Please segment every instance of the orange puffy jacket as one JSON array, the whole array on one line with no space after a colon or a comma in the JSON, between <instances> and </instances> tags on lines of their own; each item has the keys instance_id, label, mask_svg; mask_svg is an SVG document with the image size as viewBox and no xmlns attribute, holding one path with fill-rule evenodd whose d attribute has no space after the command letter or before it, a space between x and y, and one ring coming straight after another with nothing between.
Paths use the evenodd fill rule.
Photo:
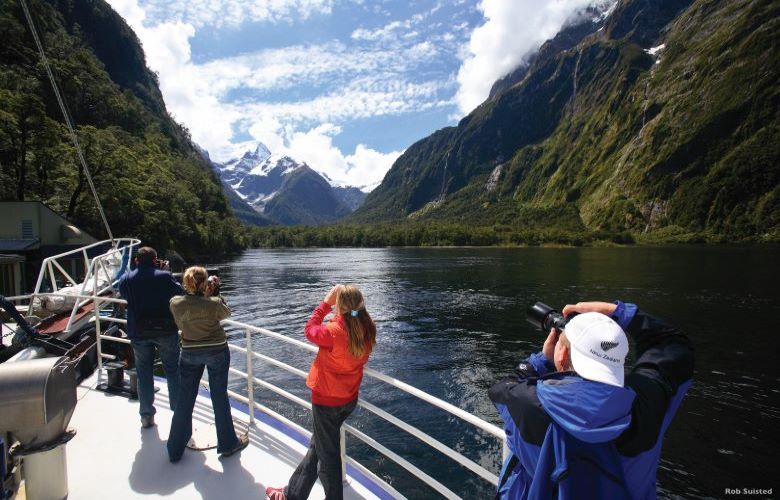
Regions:
<instances>
[{"instance_id":1,"label":"orange puffy jacket","mask_svg":"<svg viewBox=\"0 0 780 500\"><path fill-rule=\"evenodd\" d=\"M308 339L319 346L318 354L313 362L306 381L307 385L312 391L311 399L312 403L325 406L339 406L349 403L357 398L363 374L363 368L368 360L371 350L371 346L367 345L365 354L359 358L355 358L348 350L348 333L342 318L339 314L327 324L322 324L323 319L331 310L331 306L323 302L315 309L305 327L305 334Z\"/></svg>"}]
</instances>

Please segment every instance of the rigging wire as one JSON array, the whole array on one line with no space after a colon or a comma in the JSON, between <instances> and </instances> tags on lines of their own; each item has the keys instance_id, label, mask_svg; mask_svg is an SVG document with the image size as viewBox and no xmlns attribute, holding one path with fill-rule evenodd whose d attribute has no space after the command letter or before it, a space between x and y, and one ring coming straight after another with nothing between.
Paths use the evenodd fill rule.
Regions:
<instances>
[{"instance_id":1,"label":"rigging wire","mask_svg":"<svg viewBox=\"0 0 780 500\"><path fill-rule=\"evenodd\" d=\"M49 79L61 110L72 141L75 147L80 162L93 195L103 223L113 246L114 240L113 235L105 215L102 205L100 201L84 156L70 116L55 80L42 44L40 40L27 5L26 0L20 0L23 11Z\"/></svg>"}]
</instances>

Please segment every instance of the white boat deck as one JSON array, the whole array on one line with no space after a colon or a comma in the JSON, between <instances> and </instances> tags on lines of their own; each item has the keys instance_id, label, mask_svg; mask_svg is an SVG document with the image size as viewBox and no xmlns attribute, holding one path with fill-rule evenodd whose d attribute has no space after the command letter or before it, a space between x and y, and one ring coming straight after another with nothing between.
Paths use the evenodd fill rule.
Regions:
<instances>
[{"instance_id":1,"label":"white boat deck","mask_svg":"<svg viewBox=\"0 0 780 500\"><path fill-rule=\"evenodd\" d=\"M156 396L156 427L141 429L138 402L97 390L98 378L96 374L82 382L78 389L78 402L69 427L76 429L77 435L66 445L69 499L117 499L146 497L166 497L180 499L217 499L221 500L264 499L266 486L283 486L306 451L305 438L269 417L256 413L256 420L249 433L250 446L239 454L220 459L215 449L200 451L187 449L180 462L173 464L168 461L166 445L172 414L168 406L167 386L163 380L155 380L155 385L161 389ZM344 491L346 499L391 498L377 483L348 466L348 479ZM210 399L202 393L197 400L193 417L194 433L198 441L213 433L213 417ZM232 412L238 434L248 428L248 414L234 406ZM317 500L325 497L319 481L309 497Z\"/></svg>"}]
</instances>

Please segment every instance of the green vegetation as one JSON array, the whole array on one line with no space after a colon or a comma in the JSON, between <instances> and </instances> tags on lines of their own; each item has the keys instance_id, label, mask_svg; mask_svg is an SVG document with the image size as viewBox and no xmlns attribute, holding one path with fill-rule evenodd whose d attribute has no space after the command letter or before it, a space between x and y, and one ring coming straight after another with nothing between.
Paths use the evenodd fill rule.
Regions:
<instances>
[{"instance_id":1,"label":"green vegetation","mask_svg":"<svg viewBox=\"0 0 780 500\"><path fill-rule=\"evenodd\" d=\"M553 225L522 228L500 224L481 226L444 221L406 222L394 222L367 224L342 224L323 226L267 226L248 229L246 239L250 246L257 248L363 247L370 248L415 246L420 247L453 246L591 246L679 244L713 244L735 242L720 234L708 232L692 232L677 226L668 226L646 233L635 233L628 231L600 231L561 229ZM780 231L739 240L745 242L780 243Z\"/></svg>"},{"instance_id":2,"label":"green vegetation","mask_svg":"<svg viewBox=\"0 0 780 500\"><path fill-rule=\"evenodd\" d=\"M498 225L477 227L449 222L402 223L361 224L345 224L326 226L279 226L252 228L249 234L250 243L253 247L270 248L287 247L291 248L324 247L453 246L532 246L545 244L575 246L598 244L633 244L632 236L627 233L607 233L538 228L534 229L521 229L504 225Z\"/></svg>"},{"instance_id":3,"label":"green vegetation","mask_svg":"<svg viewBox=\"0 0 780 500\"><path fill-rule=\"evenodd\" d=\"M207 255L215 257L244 248L249 243L240 224L233 218L219 182L191 142L188 132L168 116L154 75L146 68L143 52L135 34L103 0L45 2L34 0L28 2L38 31L73 121L97 189L114 235L135 236L163 251L175 250L191 258ZM0 0L0 133L0 200L40 200L100 239L106 235L55 98L17 0Z\"/></svg>"}]
</instances>

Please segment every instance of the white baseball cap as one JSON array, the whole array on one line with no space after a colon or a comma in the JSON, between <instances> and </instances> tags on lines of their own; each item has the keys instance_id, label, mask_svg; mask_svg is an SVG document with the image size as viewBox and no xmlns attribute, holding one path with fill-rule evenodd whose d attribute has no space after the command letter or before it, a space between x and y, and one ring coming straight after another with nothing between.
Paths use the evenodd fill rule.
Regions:
<instances>
[{"instance_id":1,"label":"white baseball cap","mask_svg":"<svg viewBox=\"0 0 780 500\"><path fill-rule=\"evenodd\" d=\"M565 334L570 344L570 355L573 368L582 378L622 387L624 383L624 364L629 348L628 340L623 330L614 320L603 314L594 312L588 312L577 315L566 324Z\"/></svg>"}]
</instances>

